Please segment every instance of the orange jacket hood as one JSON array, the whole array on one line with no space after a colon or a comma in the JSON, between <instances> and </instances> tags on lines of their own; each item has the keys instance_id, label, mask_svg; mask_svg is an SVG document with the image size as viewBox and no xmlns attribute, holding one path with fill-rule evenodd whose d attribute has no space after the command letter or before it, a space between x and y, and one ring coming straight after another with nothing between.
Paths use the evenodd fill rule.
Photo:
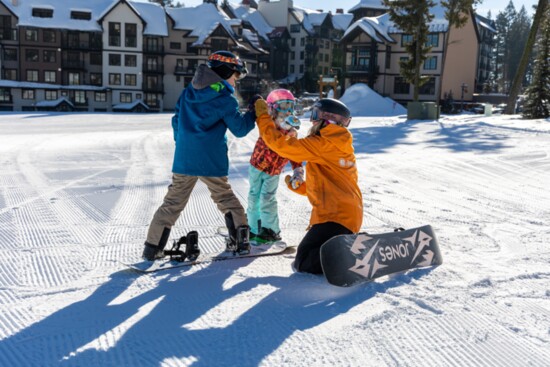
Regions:
<instances>
[{"instance_id":1,"label":"orange jacket hood","mask_svg":"<svg viewBox=\"0 0 550 367\"><path fill-rule=\"evenodd\" d=\"M312 206L310 225L328 222L336 222L357 233L361 227L363 215L362 195L358 185L358 175L353 145L353 138L348 129L337 125L331 124L321 129L320 136L310 136L300 139L285 136L277 130L274 123L269 115L263 114L257 118L260 135L270 149L282 156L295 161L306 161L306 194Z\"/></svg>"}]
</instances>

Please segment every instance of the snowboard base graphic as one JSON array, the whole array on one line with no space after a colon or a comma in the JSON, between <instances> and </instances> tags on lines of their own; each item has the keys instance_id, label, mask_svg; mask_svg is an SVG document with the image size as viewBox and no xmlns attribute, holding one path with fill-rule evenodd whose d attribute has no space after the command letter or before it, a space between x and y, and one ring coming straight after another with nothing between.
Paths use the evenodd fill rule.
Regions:
<instances>
[{"instance_id":1,"label":"snowboard base graphic","mask_svg":"<svg viewBox=\"0 0 550 367\"><path fill-rule=\"evenodd\" d=\"M411 269L442 264L442 258L434 231L430 225L400 231L378 234L361 233L357 234L336 236L324 243L321 248L321 262L324 274L329 283L338 286L347 287L369 281L382 276L400 272Z\"/></svg>"}]
</instances>

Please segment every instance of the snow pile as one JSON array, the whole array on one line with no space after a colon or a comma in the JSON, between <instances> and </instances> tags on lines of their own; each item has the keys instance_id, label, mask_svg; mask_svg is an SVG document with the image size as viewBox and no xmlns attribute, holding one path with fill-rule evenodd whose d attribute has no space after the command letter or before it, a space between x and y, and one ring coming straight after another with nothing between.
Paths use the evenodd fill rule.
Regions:
<instances>
[{"instance_id":1,"label":"snow pile","mask_svg":"<svg viewBox=\"0 0 550 367\"><path fill-rule=\"evenodd\" d=\"M350 110L353 117L364 116L395 116L402 115L407 113L406 109L401 105L389 98L383 97L366 85L367 84L359 83L353 85L346 90L340 100L347 105Z\"/></svg>"}]
</instances>

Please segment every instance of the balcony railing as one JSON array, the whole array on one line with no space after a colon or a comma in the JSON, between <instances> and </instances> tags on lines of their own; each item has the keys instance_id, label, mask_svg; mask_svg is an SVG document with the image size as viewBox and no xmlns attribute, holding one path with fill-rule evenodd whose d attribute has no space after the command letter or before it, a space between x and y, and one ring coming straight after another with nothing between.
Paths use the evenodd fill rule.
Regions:
<instances>
[{"instance_id":1,"label":"balcony railing","mask_svg":"<svg viewBox=\"0 0 550 367\"><path fill-rule=\"evenodd\" d=\"M196 71L196 67L192 67L176 66L174 72L175 74L180 75L194 75Z\"/></svg>"},{"instance_id":2,"label":"balcony railing","mask_svg":"<svg viewBox=\"0 0 550 367\"><path fill-rule=\"evenodd\" d=\"M162 45L150 44L144 43L143 48L143 52L153 54L163 54L164 52L164 46Z\"/></svg>"},{"instance_id":3,"label":"balcony railing","mask_svg":"<svg viewBox=\"0 0 550 367\"><path fill-rule=\"evenodd\" d=\"M145 82L143 83L142 84L142 90L145 92L164 92L164 90L163 83L161 82L154 83L148 82L150 83Z\"/></svg>"},{"instance_id":4,"label":"balcony railing","mask_svg":"<svg viewBox=\"0 0 550 367\"><path fill-rule=\"evenodd\" d=\"M63 40L61 44L62 47L65 48L75 50L101 50L102 46L101 42L78 41L68 40Z\"/></svg>"},{"instance_id":5,"label":"balcony railing","mask_svg":"<svg viewBox=\"0 0 550 367\"><path fill-rule=\"evenodd\" d=\"M162 64L150 64L144 63L143 66L143 72L150 73L164 73L164 65Z\"/></svg>"},{"instance_id":6,"label":"balcony railing","mask_svg":"<svg viewBox=\"0 0 550 367\"><path fill-rule=\"evenodd\" d=\"M85 68L85 62L80 60L67 60L63 59L61 63L62 68L67 69L73 69L84 70Z\"/></svg>"}]
</instances>

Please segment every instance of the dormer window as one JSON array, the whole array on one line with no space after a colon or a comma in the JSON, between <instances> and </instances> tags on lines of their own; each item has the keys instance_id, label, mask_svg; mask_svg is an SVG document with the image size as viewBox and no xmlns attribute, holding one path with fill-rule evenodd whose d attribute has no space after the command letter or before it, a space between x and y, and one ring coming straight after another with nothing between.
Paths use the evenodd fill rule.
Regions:
<instances>
[{"instance_id":1,"label":"dormer window","mask_svg":"<svg viewBox=\"0 0 550 367\"><path fill-rule=\"evenodd\" d=\"M86 20L91 20L91 12L81 11L71 11L71 19Z\"/></svg>"},{"instance_id":2,"label":"dormer window","mask_svg":"<svg viewBox=\"0 0 550 367\"><path fill-rule=\"evenodd\" d=\"M53 16L53 9L35 8L33 8L32 11L32 15L33 17L48 18L52 18Z\"/></svg>"}]
</instances>

